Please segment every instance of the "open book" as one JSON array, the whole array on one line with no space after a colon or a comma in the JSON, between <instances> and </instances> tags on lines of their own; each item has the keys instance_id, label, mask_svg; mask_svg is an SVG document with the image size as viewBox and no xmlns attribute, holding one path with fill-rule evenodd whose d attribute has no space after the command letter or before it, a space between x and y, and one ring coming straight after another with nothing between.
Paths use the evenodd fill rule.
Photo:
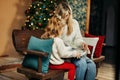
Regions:
<instances>
[{"instance_id":1,"label":"open book","mask_svg":"<svg viewBox=\"0 0 120 80\"><path fill-rule=\"evenodd\" d=\"M77 53L78 51L81 55L81 56L85 55L90 54L90 50L88 49L84 51L83 49L79 48L72 48L72 50L77 50Z\"/></svg>"}]
</instances>

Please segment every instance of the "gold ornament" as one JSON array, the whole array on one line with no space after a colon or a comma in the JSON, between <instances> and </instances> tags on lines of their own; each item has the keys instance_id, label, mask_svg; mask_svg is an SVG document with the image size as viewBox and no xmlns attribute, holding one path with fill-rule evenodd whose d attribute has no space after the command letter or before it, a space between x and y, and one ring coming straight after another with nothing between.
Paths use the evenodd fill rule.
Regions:
<instances>
[{"instance_id":1,"label":"gold ornament","mask_svg":"<svg viewBox=\"0 0 120 80\"><path fill-rule=\"evenodd\" d=\"M27 16L27 18L30 18L30 16Z\"/></svg>"},{"instance_id":2,"label":"gold ornament","mask_svg":"<svg viewBox=\"0 0 120 80\"><path fill-rule=\"evenodd\" d=\"M25 20L25 22L29 22L29 20Z\"/></svg>"},{"instance_id":3,"label":"gold ornament","mask_svg":"<svg viewBox=\"0 0 120 80\"><path fill-rule=\"evenodd\" d=\"M48 10L48 8L45 9Z\"/></svg>"}]
</instances>

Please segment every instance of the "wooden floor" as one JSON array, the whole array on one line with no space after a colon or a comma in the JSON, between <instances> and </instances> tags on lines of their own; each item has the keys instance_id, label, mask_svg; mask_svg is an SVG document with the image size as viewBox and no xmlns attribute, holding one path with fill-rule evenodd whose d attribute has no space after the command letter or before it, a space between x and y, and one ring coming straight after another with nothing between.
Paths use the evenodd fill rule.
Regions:
<instances>
[{"instance_id":1,"label":"wooden floor","mask_svg":"<svg viewBox=\"0 0 120 80\"><path fill-rule=\"evenodd\" d=\"M102 65L99 69L99 70L97 78L99 80L115 80L115 70L114 66L110 64L105 63L103 64Z\"/></svg>"},{"instance_id":2,"label":"wooden floor","mask_svg":"<svg viewBox=\"0 0 120 80\"><path fill-rule=\"evenodd\" d=\"M103 63L101 67L100 69L99 67L99 72L97 78L99 80L116 80L114 79L115 73L114 66L110 64L104 63ZM0 80L29 80L23 75L18 73L14 70L10 70L12 71L8 71L0 73Z\"/></svg>"}]
</instances>

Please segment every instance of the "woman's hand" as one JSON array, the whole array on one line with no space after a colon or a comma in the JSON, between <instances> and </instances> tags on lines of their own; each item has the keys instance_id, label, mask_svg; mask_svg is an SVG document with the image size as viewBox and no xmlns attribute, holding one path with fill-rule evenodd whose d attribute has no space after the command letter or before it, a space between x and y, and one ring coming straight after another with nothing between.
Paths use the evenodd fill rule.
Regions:
<instances>
[{"instance_id":1,"label":"woman's hand","mask_svg":"<svg viewBox=\"0 0 120 80\"><path fill-rule=\"evenodd\" d=\"M82 47L85 52L88 48L87 44L84 42L82 42Z\"/></svg>"}]
</instances>

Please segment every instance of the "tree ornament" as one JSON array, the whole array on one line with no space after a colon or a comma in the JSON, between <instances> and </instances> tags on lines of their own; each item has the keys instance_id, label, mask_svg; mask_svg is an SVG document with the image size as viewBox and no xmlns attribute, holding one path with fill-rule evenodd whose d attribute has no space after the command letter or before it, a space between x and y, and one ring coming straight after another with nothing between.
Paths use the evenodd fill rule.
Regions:
<instances>
[{"instance_id":1,"label":"tree ornament","mask_svg":"<svg viewBox=\"0 0 120 80\"><path fill-rule=\"evenodd\" d=\"M39 18L40 19L44 18L43 17L42 14Z\"/></svg>"},{"instance_id":2,"label":"tree ornament","mask_svg":"<svg viewBox=\"0 0 120 80\"><path fill-rule=\"evenodd\" d=\"M43 8L46 8L45 4L44 6L43 4Z\"/></svg>"},{"instance_id":3,"label":"tree ornament","mask_svg":"<svg viewBox=\"0 0 120 80\"><path fill-rule=\"evenodd\" d=\"M25 20L25 22L29 22L29 20Z\"/></svg>"},{"instance_id":4,"label":"tree ornament","mask_svg":"<svg viewBox=\"0 0 120 80\"><path fill-rule=\"evenodd\" d=\"M48 10L48 8L45 9Z\"/></svg>"},{"instance_id":5,"label":"tree ornament","mask_svg":"<svg viewBox=\"0 0 120 80\"><path fill-rule=\"evenodd\" d=\"M42 26L42 24L40 23L38 23L38 26Z\"/></svg>"},{"instance_id":6,"label":"tree ornament","mask_svg":"<svg viewBox=\"0 0 120 80\"><path fill-rule=\"evenodd\" d=\"M32 0L32 2L35 2L35 0Z\"/></svg>"},{"instance_id":7,"label":"tree ornament","mask_svg":"<svg viewBox=\"0 0 120 80\"><path fill-rule=\"evenodd\" d=\"M27 16L28 20L30 17L31 16Z\"/></svg>"}]
</instances>

